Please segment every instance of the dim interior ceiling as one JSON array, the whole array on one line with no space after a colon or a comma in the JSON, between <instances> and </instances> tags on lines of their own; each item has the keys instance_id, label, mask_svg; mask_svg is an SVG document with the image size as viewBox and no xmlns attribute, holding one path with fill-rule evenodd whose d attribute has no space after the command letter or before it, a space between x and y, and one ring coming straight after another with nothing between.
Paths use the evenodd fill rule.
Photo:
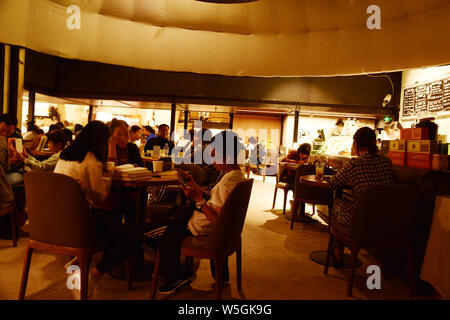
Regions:
<instances>
[{"instance_id":1,"label":"dim interior ceiling","mask_svg":"<svg viewBox=\"0 0 450 320\"><path fill-rule=\"evenodd\" d=\"M244 76L322 76L360 74L402 70L450 63L450 33L444 31L450 29L450 0L262 0L237 4L221 4L190 0L12 0L1 0L0 5L0 42L21 46L41 52L66 58L101 62L144 69ZM370 30L366 24L368 17L367 8L374 3L380 7L381 30ZM71 29L66 26L71 14L67 11L70 5L77 5L80 9L80 29Z\"/></svg>"}]
</instances>

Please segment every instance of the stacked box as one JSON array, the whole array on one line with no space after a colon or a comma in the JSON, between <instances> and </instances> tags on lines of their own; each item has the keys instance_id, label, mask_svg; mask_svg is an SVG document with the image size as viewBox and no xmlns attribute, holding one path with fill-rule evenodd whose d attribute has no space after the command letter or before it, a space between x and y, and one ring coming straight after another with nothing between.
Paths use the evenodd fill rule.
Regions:
<instances>
[{"instance_id":1,"label":"stacked box","mask_svg":"<svg viewBox=\"0 0 450 320\"><path fill-rule=\"evenodd\" d=\"M387 155L391 160L394 165L400 166L404 166L406 162L406 145L405 140L392 140L390 141L389 142L389 150Z\"/></svg>"},{"instance_id":2,"label":"stacked box","mask_svg":"<svg viewBox=\"0 0 450 320\"><path fill-rule=\"evenodd\" d=\"M427 128L408 128L406 129L401 129L400 134L400 139L403 140L425 140L429 139L429 129Z\"/></svg>"},{"instance_id":3,"label":"stacked box","mask_svg":"<svg viewBox=\"0 0 450 320\"><path fill-rule=\"evenodd\" d=\"M429 140L407 140L406 143L407 152L406 155L406 165L409 167L428 169L431 169L432 165L432 155L437 152L437 142Z\"/></svg>"}]
</instances>

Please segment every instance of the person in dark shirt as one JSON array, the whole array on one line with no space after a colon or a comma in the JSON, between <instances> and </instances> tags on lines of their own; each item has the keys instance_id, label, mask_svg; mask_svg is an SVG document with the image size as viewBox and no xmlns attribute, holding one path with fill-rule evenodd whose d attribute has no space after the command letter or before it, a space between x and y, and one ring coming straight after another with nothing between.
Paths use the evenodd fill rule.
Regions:
<instances>
[{"instance_id":1,"label":"person in dark shirt","mask_svg":"<svg viewBox=\"0 0 450 320\"><path fill-rule=\"evenodd\" d=\"M169 148L169 154L171 153L173 148L174 148L174 143L168 139L170 138L169 134L169 126L165 124L163 124L158 127L158 136L154 138L149 139L146 144L144 149L145 151L149 150L153 150L154 145L155 146L159 146L163 150L166 144L167 144Z\"/></svg>"},{"instance_id":2,"label":"person in dark shirt","mask_svg":"<svg viewBox=\"0 0 450 320\"><path fill-rule=\"evenodd\" d=\"M115 119L111 123L110 130L111 134L111 138L109 144L108 161L114 162L118 166L125 164L132 164L135 166L143 167L144 165L143 161L140 155L138 147L133 143L129 142L129 133L128 124L124 121Z\"/></svg>"},{"instance_id":3,"label":"person in dark shirt","mask_svg":"<svg viewBox=\"0 0 450 320\"><path fill-rule=\"evenodd\" d=\"M149 139L154 138L156 137L155 130L150 126L148 125L143 127L143 136L144 140L143 141L144 143L148 141Z\"/></svg>"}]
</instances>

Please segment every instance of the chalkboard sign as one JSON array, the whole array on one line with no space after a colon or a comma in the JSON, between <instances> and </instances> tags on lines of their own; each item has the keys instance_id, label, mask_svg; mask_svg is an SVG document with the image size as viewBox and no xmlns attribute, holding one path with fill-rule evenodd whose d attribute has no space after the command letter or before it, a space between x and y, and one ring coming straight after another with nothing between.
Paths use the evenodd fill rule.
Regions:
<instances>
[{"instance_id":1,"label":"chalkboard sign","mask_svg":"<svg viewBox=\"0 0 450 320\"><path fill-rule=\"evenodd\" d=\"M432 113L444 111L450 111L450 79L443 80L439 80L429 83L405 89L403 99L403 116L405 117L414 115L420 113L428 112Z\"/></svg>"}]
</instances>

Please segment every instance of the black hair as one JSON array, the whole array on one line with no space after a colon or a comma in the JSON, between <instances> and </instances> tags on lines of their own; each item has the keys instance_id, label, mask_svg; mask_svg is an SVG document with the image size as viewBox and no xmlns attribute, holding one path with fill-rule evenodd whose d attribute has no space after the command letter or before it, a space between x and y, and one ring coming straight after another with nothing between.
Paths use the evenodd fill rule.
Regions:
<instances>
[{"instance_id":1,"label":"black hair","mask_svg":"<svg viewBox=\"0 0 450 320\"><path fill-rule=\"evenodd\" d=\"M223 160L232 155L234 163L237 163L240 151L245 150L245 148L239 140L239 136L235 132L229 131L223 131L213 136L210 143L214 143L217 139L219 142L219 144L222 143L222 149L220 152L222 156ZM232 149L228 147L232 144ZM217 152L216 155L217 157Z\"/></svg>"},{"instance_id":2,"label":"black hair","mask_svg":"<svg viewBox=\"0 0 450 320\"><path fill-rule=\"evenodd\" d=\"M61 131L62 129L61 127L56 124L53 124L49 126L48 134L49 133L50 133L56 130Z\"/></svg>"},{"instance_id":3,"label":"black hair","mask_svg":"<svg viewBox=\"0 0 450 320\"><path fill-rule=\"evenodd\" d=\"M309 156L311 151L311 145L307 143L302 143L304 144L301 144L297 150L297 153L301 153Z\"/></svg>"},{"instance_id":4,"label":"black hair","mask_svg":"<svg viewBox=\"0 0 450 320\"><path fill-rule=\"evenodd\" d=\"M359 129L358 129L354 135L353 138L356 144L356 149L358 150L362 149L367 148L369 152L369 154L374 155L376 155L378 151L378 148L376 144L376 134L374 130L368 127L363 127Z\"/></svg>"},{"instance_id":5,"label":"black hair","mask_svg":"<svg viewBox=\"0 0 450 320\"><path fill-rule=\"evenodd\" d=\"M80 124L75 124L74 128L75 134L79 132L83 129L83 126Z\"/></svg>"},{"instance_id":6,"label":"black hair","mask_svg":"<svg viewBox=\"0 0 450 320\"><path fill-rule=\"evenodd\" d=\"M142 129L140 126L134 125L130 128L130 131L134 133Z\"/></svg>"},{"instance_id":7,"label":"black hair","mask_svg":"<svg viewBox=\"0 0 450 320\"><path fill-rule=\"evenodd\" d=\"M106 163L108 152L108 141L110 137L110 133L107 125L100 121L92 121L86 125L73 142L62 152L60 157L62 160L82 162L86 156L88 152L93 153L97 160L103 163Z\"/></svg>"},{"instance_id":8,"label":"black hair","mask_svg":"<svg viewBox=\"0 0 450 320\"><path fill-rule=\"evenodd\" d=\"M165 124L162 124L158 126L158 128L160 131L162 127L167 127L168 130L170 128L169 125Z\"/></svg>"},{"instance_id":9,"label":"black hair","mask_svg":"<svg viewBox=\"0 0 450 320\"><path fill-rule=\"evenodd\" d=\"M57 122L56 125L62 129L66 128L65 127L64 123L62 122Z\"/></svg>"},{"instance_id":10,"label":"black hair","mask_svg":"<svg viewBox=\"0 0 450 320\"><path fill-rule=\"evenodd\" d=\"M43 130L39 128L36 127L35 133L37 134L44 135L45 134Z\"/></svg>"},{"instance_id":11,"label":"black hair","mask_svg":"<svg viewBox=\"0 0 450 320\"><path fill-rule=\"evenodd\" d=\"M344 123L342 119L338 119L335 125L338 126L344 126Z\"/></svg>"},{"instance_id":12,"label":"black hair","mask_svg":"<svg viewBox=\"0 0 450 320\"><path fill-rule=\"evenodd\" d=\"M9 126L12 125L17 126L18 122L17 118L15 116L8 114L4 114L0 116L0 123L5 123Z\"/></svg>"},{"instance_id":13,"label":"black hair","mask_svg":"<svg viewBox=\"0 0 450 320\"><path fill-rule=\"evenodd\" d=\"M55 131L48 134L48 140L53 142L55 144L61 143L63 146L64 148L67 144L68 140L68 138L64 132L60 131Z\"/></svg>"},{"instance_id":14,"label":"black hair","mask_svg":"<svg viewBox=\"0 0 450 320\"><path fill-rule=\"evenodd\" d=\"M147 125L143 127L143 128L152 134L155 134L155 131L151 126Z\"/></svg>"},{"instance_id":15,"label":"black hair","mask_svg":"<svg viewBox=\"0 0 450 320\"><path fill-rule=\"evenodd\" d=\"M67 142L72 143L73 139L73 133L70 129L66 128L64 128L61 132L65 134L67 138Z\"/></svg>"}]
</instances>

